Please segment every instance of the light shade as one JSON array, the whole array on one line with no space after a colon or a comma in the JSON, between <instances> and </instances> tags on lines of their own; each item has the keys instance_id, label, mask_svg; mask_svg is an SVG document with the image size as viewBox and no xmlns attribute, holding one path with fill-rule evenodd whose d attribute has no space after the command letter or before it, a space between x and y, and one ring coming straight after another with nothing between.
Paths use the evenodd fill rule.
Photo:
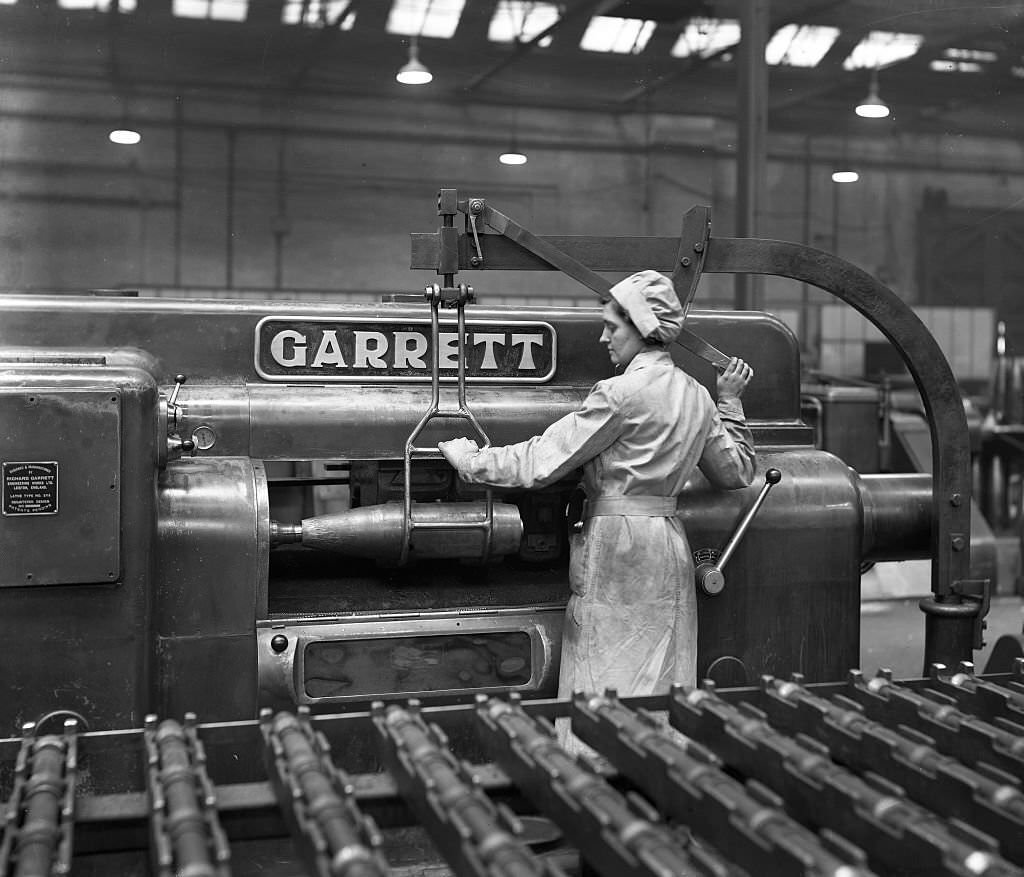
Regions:
<instances>
[{"instance_id":1,"label":"light shade","mask_svg":"<svg viewBox=\"0 0 1024 877\"><path fill-rule=\"evenodd\" d=\"M132 129L122 128L111 130L108 136L110 141L116 144L123 145L133 145L138 144L141 140L141 134L137 131Z\"/></svg>"},{"instance_id":2,"label":"light shade","mask_svg":"<svg viewBox=\"0 0 1024 877\"><path fill-rule=\"evenodd\" d=\"M430 83L433 77L429 70L419 61L417 44L414 36L410 43L408 62L397 72L396 77L398 82L408 85L420 85Z\"/></svg>"},{"instance_id":3,"label":"light shade","mask_svg":"<svg viewBox=\"0 0 1024 877\"><path fill-rule=\"evenodd\" d=\"M855 109L856 115L866 118L883 118L888 116L890 111L888 106L879 96L878 91L877 72L873 72L868 95Z\"/></svg>"},{"instance_id":4,"label":"light shade","mask_svg":"<svg viewBox=\"0 0 1024 877\"><path fill-rule=\"evenodd\" d=\"M499 162L506 165L522 165L528 162L528 157L517 149L513 148L499 155Z\"/></svg>"},{"instance_id":5,"label":"light shade","mask_svg":"<svg viewBox=\"0 0 1024 877\"><path fill-rule=\"evenodd\" d=\"M843 171L837 171L833 172L831 178L834 183L851 183L859 181L859 176L858 172L850 170L845 170Z\"/></svg>"}]
</instances>

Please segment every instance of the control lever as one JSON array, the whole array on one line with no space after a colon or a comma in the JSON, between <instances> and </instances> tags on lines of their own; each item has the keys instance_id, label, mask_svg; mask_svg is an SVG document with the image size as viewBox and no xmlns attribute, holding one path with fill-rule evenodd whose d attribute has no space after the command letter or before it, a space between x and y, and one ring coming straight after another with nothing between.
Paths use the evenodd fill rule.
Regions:
<instances>
[{"instance_id":1,"label":"control lever","mask_svg":"<svg viewBox=\"0 0 1024 877\"><path fill-rule=\"evenodd\" d=\"M195 442L191 439L182 439L177 433L180 407L176 402L182 386L187 380L187 376L183 374L175 374L175 385L165 404L164 411L166 430L166 440L160 462L162 469L168 460L176 459L185 454L193 455L195 451Z\"/></svg>"},{"instance_id":2,"label":"control lever","mask_svg":"<svg viewBox=\"0 0 1024 877\"><path fill-rule=\"evenodd\" d=\"M175 411L173 415L176 425L177 415L177 398L180 392L181 387L187 380L186 374L175 374L175 386L167 403L169 415L172 409Z\"/></svg>"},{"instance_id":3,"label":"control lever","mask_svg":"<svg viewBox=\"0 0 1024 877\"><path fill-rule=\"evenodd\" d=\"M759 494L740 522L732 536L720 553L707 550L695 553L697 564L695 571L696 582L701 591L709 596L717 596L725 588L725 578L722 570L732 555L764 501L771 487L781 481L782 475L778 469L770 468L765 473L765 482Z\"/></svg>"}]
</instances>

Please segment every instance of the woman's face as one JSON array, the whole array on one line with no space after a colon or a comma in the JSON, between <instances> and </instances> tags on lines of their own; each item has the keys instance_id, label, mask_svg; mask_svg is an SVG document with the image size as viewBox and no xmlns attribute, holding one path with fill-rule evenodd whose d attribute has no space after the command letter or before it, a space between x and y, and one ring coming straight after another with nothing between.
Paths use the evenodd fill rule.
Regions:
<instances>
[{"instance_id":1,"label":"woman's face","mask_svg":"<svg viewBox=\"0 0 1024 877\"><path fill-rule=\"evenodd\" d=\"M613 364L625 368L631 361L645 346L644 340L634 325L625 319L614 302L607 302L603 310L603 322L604 328L599 340L607 346L610 359Z\"/></svg>"}]
</instances>

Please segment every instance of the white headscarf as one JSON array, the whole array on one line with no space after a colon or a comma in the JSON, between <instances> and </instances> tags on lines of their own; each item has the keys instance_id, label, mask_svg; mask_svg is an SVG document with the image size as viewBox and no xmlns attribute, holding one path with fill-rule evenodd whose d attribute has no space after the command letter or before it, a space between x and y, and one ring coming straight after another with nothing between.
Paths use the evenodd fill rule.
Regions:
<instances>
[{"instance_id":1,"label":"white headscarf","mask_svg":"<svg viewBox=\"0 0 1024 877\"><path fill-rule=\"evenodd\" d=\"M610 293L613 298L625 312L644 339L669 342L677 337L682 327L685 314L669 278L653 270L647 269L629 276L611 288Z\"/></svg>"}]
</instances>

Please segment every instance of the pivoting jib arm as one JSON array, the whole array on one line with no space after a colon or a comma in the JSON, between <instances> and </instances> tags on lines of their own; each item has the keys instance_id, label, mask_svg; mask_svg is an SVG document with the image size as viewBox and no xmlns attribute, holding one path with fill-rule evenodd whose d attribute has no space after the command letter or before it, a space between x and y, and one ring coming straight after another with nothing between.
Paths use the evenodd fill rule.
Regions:
<instances>
[{"instance_id":1,"label":"pivoting jib arm","mask_svg":"<svg viewBox=\"0 0 1024 877\"><path fill-rule=\"evenodd\" d=\"M606 300L610 284L596 272L630 272L650 267L671 275L685 309L693 299L701 273L765 274L786 277L816 286L855 308L878 328L900 354L919 391L927 413L932 446L933 508L931 596L920 602L926 617L925 666L937 661L953 665L981 646L981 623L988 587L969 578L971 471L969 434L959 387L944 354L921 320L903 300L867 272L832 254L800 244L776 240L711 237L709 207L698 206L685 213L680 237L536 236L479 198L460 199L455 189L441 189L437 208L445 226L436 233L413 234L411 267L451 276L461 270L561 270ZM728 358L687 330L679 343L720 368ZM466 230L460 233L451 222L455 212L466 216Z\"/></svg>"}]
</instances>

